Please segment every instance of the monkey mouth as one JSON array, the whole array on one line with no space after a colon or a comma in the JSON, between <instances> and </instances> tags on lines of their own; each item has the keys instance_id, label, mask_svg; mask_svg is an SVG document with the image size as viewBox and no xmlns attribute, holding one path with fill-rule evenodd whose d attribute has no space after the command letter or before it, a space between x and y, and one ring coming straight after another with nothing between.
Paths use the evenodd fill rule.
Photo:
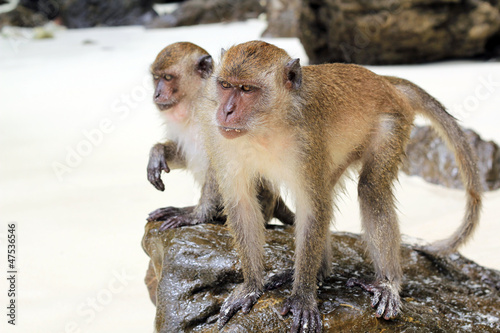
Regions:
<instances>
[{"instance_id":1,"label":"monkey mouth","mask_svg":"<svg viewBox=\"0 0 500 333\"><path fill-rule=\"evenodd\" d=\"M233 139L241 136L247 133L248 130L244 128L235 128L229 127L219 126L219 130L222 135L223 136L228 139Z\"/></svg>"},{"instance_id":2,"label":"monkey mouth","mask_svg":"<svg viewBox=\"0 0 500 333\"><path fill-rule=\"evenodd\" d=\"M157 107L162 111L167 110L171 108L177 104L179 102L176 100L172 100L164 103L156 103Z\"/></svg>"}]
</instances>

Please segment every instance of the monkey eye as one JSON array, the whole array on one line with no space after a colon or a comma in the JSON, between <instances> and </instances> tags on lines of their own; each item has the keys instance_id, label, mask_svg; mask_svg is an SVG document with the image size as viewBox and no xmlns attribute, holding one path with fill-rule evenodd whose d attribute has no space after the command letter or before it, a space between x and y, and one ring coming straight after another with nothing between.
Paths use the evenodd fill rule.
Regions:
<instances>
[{"instance_id":1,"label":"monkey eye","mask_svg":"<svg viewBox=\"0 0 500 333\"><path fill-rule=\"evenodd\" d=\"M169 74L166 74L164 77L165 80L167 81L171 81L173 78L173 76Z\"/></svg>"},{"instance_id":2,"label":"monkey eye","mask_svg":"<svg viewBox=\"0 0 500 333\"><path fill-rule=\"evenodd\" d=\"M220 81L220 84L222 88L227 89L231 88L231 84L226 81Z\"/></svg>"},{"instance_id":3,"label":"monkey eye","mask_svg":"<svg viewBox=\"0 0 500 333\"><path fill-rule=\"evenodd\" d=\"M158 80L160 77L157 75L153 74L153 76L154 80Z\"/></svg>"},{"instance_id":4,"label":"monkey eye","mask_svg":"<svg viewBox=\"0 0 500 333\"><path fill-rule=\"evenodd\" d=\"M255 87L248 85L241 85L240 87L242 91L246 92L250 92L254 90L255 88Z\"/></svg>"}]
</instances>

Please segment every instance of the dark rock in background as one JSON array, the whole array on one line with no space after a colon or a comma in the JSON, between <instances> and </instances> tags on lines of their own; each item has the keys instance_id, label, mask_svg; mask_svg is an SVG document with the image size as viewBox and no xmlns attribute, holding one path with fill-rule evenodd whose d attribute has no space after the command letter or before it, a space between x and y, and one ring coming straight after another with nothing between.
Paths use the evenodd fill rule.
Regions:
<instances>
[{"instance_id":1,"label":"dark rock in background","mask_svg":"<svg viewBox=\"0 0 500 333\"><path fill-rule=\"evenodd\" d=\"M20 0L18 6L20 6L28 9L35 13L41 14L48 20L53 20L59 15L61 6L64 2L63 0Z\"/></svg>"},{"instance_id":2,"label":"dark rock in background","mask_svg":"<svg viewBox=\"0 0 500 333\"><path fill-rule=\"evenodd\" d=\"M410 175L417 175L429 182L446 186L446 187L463 189L463 186L453 153L446 146L444 142L431 127L427 126L420 127L416 126L412 132L406 153L408 158L402 169L406 173ZM500 186L500 151L498 145L491 141L483 141L476 133L471 130L465 130L465 133L478 158L478 168L482 186L485 191L498 189Z\"/></svg>"},{"instance_id":3,"label":"dark rock in background","mask_svg":"<svg viewBox=\"0 0 500 333\"><path fill-rule=\"evenodd\" d=\"M370 304L370 295L358 288L350 288L345 285L350 277L374 276L373 270L365 255L365 251L359 236L346 233L333 233L333 273L318 290L319 307L323 317L324 332L500 332L500 272L481 267L457 254L441 259L425 256L405 244L402 248L403 268L405 275L402 293L403 314L393 322L376 319ZM155 275L158 279L158 286L155 294L157 310L155 326L157 332L216 332L216 320L222 303L229 294L242 280L241 269L236 251L232 248L232 238L225 226L209 224L158 231L161 222L150 222L146 225L143 246L153 262ZM291 327L291 316L282 317L279 313L282 303L292 290L288 285L265 293L247 316L238 311L221 332L285 332ZM265 268L267 276L293 267L294 238L293 229L284 227L266 231ZM149 276L153 273L150 267Z\"/></svg>"},{"instance_id":4,"label":"dark rock in background","mask_svg":"<svg viewBox=\"0 0 500 333\"><path fill-rule=\"evenodd\" d=\"M481 56L500 56L500 2L493 0L419 0L397 1L389 0L375 1L357 0L353 1L331 0L322 1L316 0L302 0L302 9L300 21L301 40L312 64L331 62L342 62L364 64L389 64L420 63L455 58L465 58Z\"/></svg>"},{"instance_id":5,"label":"dark rock in background","mask_svg":"<svg viewBox=\"0 0 500 333\"><path fill-rule=\"evenodd\" d=\"M142 25L147 23L157 16L156 12L152 8L153 0L120 0L108 1L86 0L64 0L64 4L61 11L62 23L69 28L82 28L100 26Z\"/></svg>"},{"instance_id":6,"label":"dark rock in background","mask_svg":"<svg viewBox=\"0 0 500 333\"><path fill-rule=\"evenodd\" d=\"M44 25L49 21L48 17L59 14L59 3L53 2L57 5L45 8L44 4L50 2L46 0L39 1L39 5L45 9L43 11L38 9L37 3L38 1L32 1L22 0L15 9L4 13L0 13L0 27L6 25L24 27L35 27Z\"/></svg>"},{"instance_id":7,"label":"dark rock in background","mask_svg":"<svg viewBox=\"0 0 500 333\"><path fill-rule=\"evenodd\" d=\"M143 25L151 21L157 15L153 8L154 0L117 0L109 1L87 0L42 0L38 1L28 0L21 0L17 7L12 11L0 15L0 24L28 27L40 26L51 20L57 19L62 24L70 28L84 28L102 26Z\"/></svg>"},{"instance_id":8,"label":"dark rock in background","mask_svg":"<svg viewBox=\"0 0 500 333\"><path fill-rule=\"evenodd\" d=\"M187 0L181 4L179 8L172 13L158 17L147 26L150 28L166 28L171 27L224 22L240 21L256 17L265 12L265 8L259 0Z\"/></svg>"},{"instance_id":9,"label":"dark rock in background","mask_svg":"<svg viewBox=\"0 0 500 333\"><path fill-rule=\"evenodd\" d=\"M297 37L299 34L299 21L302 2L301 0L268 0L266 12L267 13L268 27L263 33L263 37Z\"/></svg>"}]
</instances>

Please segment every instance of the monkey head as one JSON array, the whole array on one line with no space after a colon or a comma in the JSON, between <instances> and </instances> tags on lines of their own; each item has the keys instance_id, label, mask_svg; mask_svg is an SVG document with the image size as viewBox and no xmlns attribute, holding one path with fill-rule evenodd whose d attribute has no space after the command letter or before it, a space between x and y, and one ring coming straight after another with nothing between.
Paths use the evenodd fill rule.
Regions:
<instances>
[{"instance_id":1,"label":"monkey head","mask_svg":"<svg viewBox=\"0 0 500 333\"><path fill-rule=\"evenodd\" d=\"M264 120L268 121L274 117L279 117L279 114L269 115L267 110L283 110L285 106L281 103L290 103L289 91L298 91L301 86L302 80L301 68L299 59L291 59L285 51L273 45L260 41L252 41L231 47L227 52L223 50L221 64L215 76L218 98L220 102L216 115L216 122L220 132L226 139L233 139L244 135L256 129L259 121ZM283 96L283 98L276 98L276 96Z\"/></svg>"},{"instance_id":2,"label":"monkey head","mask_svg":"<svg viewBox=\"0 0 500 333\"><path fill-rule=\"evenodd\" d=\"M164 111L172 108L185 100L192 101L201 88L203 81L209 78L213 70L213 66L212 57L202 48L194 44L187 42L178 42L165 47L157 56L151 67L151 72L153 77L154 89L154 102L160 111Z\"/></svg>"}]
</instances>

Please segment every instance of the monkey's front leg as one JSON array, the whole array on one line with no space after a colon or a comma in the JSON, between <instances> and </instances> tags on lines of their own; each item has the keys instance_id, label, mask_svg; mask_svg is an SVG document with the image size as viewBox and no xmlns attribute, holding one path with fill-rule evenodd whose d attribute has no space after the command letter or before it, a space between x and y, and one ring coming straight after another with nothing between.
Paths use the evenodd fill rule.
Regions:
<instances>
[{"instance_id":1,"label":"monkey's front leg","mask_svg":"<svg viewBox=\"0 0 500 333\"><path fill-rule=\"evenodd\" d=\"M171 169L184 168L186 167L185 158L178 149L177 143L170 141L163 143L158 143L153 146L150 151L147 169L147 177L151 184L159 191L164 191L165 187L163 182L161 179L161 175L162 171L169 173Z\"/></svg>"},{"instance_id":2,"label":"monkey's front leg","mask_svg":"<svg viewBox=\"0 0 500 333\"><path fill-rule=\"evenodd\" d=\"M223 304L220 311L218 325L220 330L226 324L235 313L241 309L244 313L248 313L253 305L257 302L263 291L263 258L265 237L264 232L264 219L258 202L255 195L251 197L241 198L236 201L237 205L230 203L226 206L233 207L228 213L228 224L234 237L236 246L240 257L244 279L243 284L236 288Z\"/></svg>"},{"instance_id":3,"label":"monkey's front leg","mask_svg":"<svg viewBox=\"0 0 500 333\"><path fill-rule=\"evenodd\" d=\"M184 159L177 149L177 144L171 140L164 143L158 143L153 146L150 151L147 169L147 177L151 184L157 189L161 191L165 191L165 186L161 178L161 171L170 172L169 162L175 167L181 167L185 165ZM180 208L172 207L165 207L157 209L150 213L146 221L167 221L167 223L163 223L159 230L164 230L168 228L180 226L181 224L175 221L176 217L181 216L187 216L193 212L195 206Z\"/></svg>"},{"instance_id":4,"label":"monkey's front leg","mask_svg":"<svg viewBox=\"0 0 500 333\"><path fill-rule=\"evenodd\" d=\"M292 295L285 302L281 312L284 316L289 312L293 313L292 333L317 333L322 331L322 319L318 307L316 299L317 277L321 267L326 247L328 234L328 227L331 216L331 202L325 202L322 209L315 209L315 211L321 211L321 213L304 212L303 209L299 214L299 205L297 210L296 233L295 266L294 281Z\"/></svg>"}]
</instances>

